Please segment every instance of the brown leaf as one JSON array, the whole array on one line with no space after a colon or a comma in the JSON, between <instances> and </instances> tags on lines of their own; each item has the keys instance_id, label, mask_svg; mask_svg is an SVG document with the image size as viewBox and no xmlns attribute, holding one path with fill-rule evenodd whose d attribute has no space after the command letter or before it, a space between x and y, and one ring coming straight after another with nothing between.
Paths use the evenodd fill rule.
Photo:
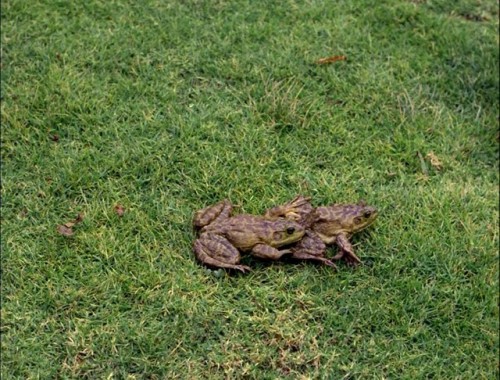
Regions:
<instances>
[{"instance_id":1,"label":"brown leaf","mask_svg":"<svg viewBox=\"0 0 500 380\"><path fill-rule=\"evenodd\" d=\"M433 167L437 170L441 170L442 168L442 164L436 155L431 151L426 156L426 158L428 158L432 166Z\"/></svg>"},{"instance_id":2,"label":"brown leaf","mask_svg":"<svg viewBox=\"0 0 500 380\"><path fill-rule=\"evenodd\" d=\"M59 225L58 227L57 225L57 230L61 235L66 236L68 237L73 235L74 233L73 229L71 228L72 226L63 225Z\"/></svg>"},{"instance_id":3,"label":"brown leaf","mask_svg":"<svg viewBox=\"0 0 500 380\"><path fill-rule=\"evenodd\" d=\"M81 220L82 222L84 217L82 213L78 213L78 214L75 220L74 221L75 224L77 224L81 222Z\"/></svg>"},{"instance_id":4,"label":"brown leaf","mask_svg":"<svg viewBox=\"0 0 500 380\"><path fill-rule=\"evenodd\" d=\"M114 209L116 213L119 217L121 217L123 216L125 212L125 208L122 205L118 204L116 205L115 205Z\"/></svg>"},{"instance_id":5,"label":"brown leaf","mask_svg":"<svg viewBox=\"0 0 500 380\"><path fill-rule=\"evenodd\" d=\"M346 56L342 55L336 55L338 56L333 56L322 58L316 61L317 64L327 64L339 61L343 61L347 59Z\"/></svg>"},{"instance_id":6,"label":"brown leaf","mask_svg":"<svg viewBox=\"0 0 500 380\"><path fill-rule=\"evenodd\" d=\"M64 226L68 228L72 228L76 223L74 221L71 221L66 223L62 226Z\"/></svg>"},{"instance_id":7,"label":"brown leaf","mask_svg":"<svg viewBox=\"0 0 500 380\"><path fill-rule=\"evenodd\" d=\"M59 135L55 134L52 134L50 137L50 139L54 142L58 142L59 140Z\"/></svg>"},{"instance_id":8,"label":"brown leaf","mask_svg":"<svg viewBox=\"0 0 500 380\"><path fill-rule=\"evenodd\" d=\"M73 228L76 224L80 223L83 219L83 214L79 213L75 219L73 220L57 226L57 230L61 235L66 236L72 236L74 233Z\"/></svg>"},{"instance_id":9,"label":"brown leaf","mask_svg":"<svg viewBox=\"0 0 500 380\"><path fill-rule=\"evenodd\" d=\"M482 15L467 13L461 13L460 16L469 21L481 22L485 21L489 21L489 17L485 15L481 14Z\"/></svg>"}]
</instances>

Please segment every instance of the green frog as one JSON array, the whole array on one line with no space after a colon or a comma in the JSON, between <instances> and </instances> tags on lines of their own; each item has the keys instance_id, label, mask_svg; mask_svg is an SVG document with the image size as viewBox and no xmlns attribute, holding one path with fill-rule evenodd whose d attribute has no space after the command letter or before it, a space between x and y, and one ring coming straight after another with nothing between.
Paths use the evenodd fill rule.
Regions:
<instances>
[{"instance_id":1,"label":"green frog","mask_svg":"<svg viewBox=\"0 0 500 380\"><path fill-rule=\"evenodd\" d=\"M305 228L300 224L292 220L281 217L269 217L246 214L231 216L232 206L228 200L223 201L215 205L207 207L196 212L193 218L193 225L201 233L194 243L193 248L195 255L200 262L212 267L225 268L238 270L244 273L251 269L247 266L239 264L240 260L240 252L250 252L254 256L265 259L276 260L280 259L283 255L293 253L290 249L277 249L298 241L305 235Z\"/></svg>"},{"instance_id":2,"label":"green frog","mask_svg":"<svg viewBox=\"0 0 500 380\"><path fill-rule=\"evenodd\" d=\"M361 201L357 204L335 204L313 208L309 202L310 198L299 196L286 204L272 208L266 213L266 217L284 217L297 222L306 228L306 233L303 239L293 247L291 257L300 259L307 258L313 259L315 256L321 262L325 255L326 245L336 244L339 248L339 253L330 260L344 260L349 264L358 265L361 261L354 252L353 247L349 240L353 234L364 229L373 223L378 215L377 209Z\"/></svg>"}]
</instances>

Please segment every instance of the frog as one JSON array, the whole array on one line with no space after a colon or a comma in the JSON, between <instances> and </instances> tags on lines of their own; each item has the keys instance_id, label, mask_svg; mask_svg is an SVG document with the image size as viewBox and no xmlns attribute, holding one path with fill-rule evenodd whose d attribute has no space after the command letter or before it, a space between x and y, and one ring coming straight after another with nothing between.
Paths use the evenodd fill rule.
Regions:
<instances>
[{"instance_id":1,"label":"frog","mask_svg":"<svg viewBox=\"0 0 500 380\"><path fill-rule=\"evenodd\" d=\"M303 226L306 230L304 236L292 249L292 253L288 257L292 259L306 261L313 261L337 269L336 265L329 259L325 255L327 246L311 228L313 219L310 215L313 213L314 209L310 202L311 198L298 195L291 201L283 205L276 206L267 210L264 215L268 218L279 217L283 217L297 222Z\"/></svg>"},{"instance_id":2,"label":"frog","mask_svg":"<svg viewBox=\"0 0 500 380\"><path fill-rule=\"evenodd\" d=\"M266 212L267 217L284 217L296 221L307 229L304 237L292 249L292 257L296 258L313 256L321 258L325 257L326 246L336 244L339 248L339 253L330 259L334 261L343 259L347 264L355 266L360 264L361 262L349 240L352 235L370 226L376 219L379 211L374 207L361 200L356 204L333 204L314 208L310 203L310 198L299 195L291 201L283 205L274 207Z\"/></svg>"},{"instance_id":3,"label":"frog","mask_svg":"<svg viewBox=\"0 0 500 380\"><path fill-rule=\"evenodd\" d=\"M193 245L193 250L196 257L201 263L211 267L231 269L245 273L251 271L250 267L240 264L241 257L240 252L249 252L256 257L269 260L278 260L284 256L292 253L291 249L277 249L299 241L305 235L305 228L296 221L283 217L268 217L259 215L243 214L232 216L232 204L226 199L216 204L202 209L193 214L193 227L200 233Z\"/></svg>"}]
</instances>

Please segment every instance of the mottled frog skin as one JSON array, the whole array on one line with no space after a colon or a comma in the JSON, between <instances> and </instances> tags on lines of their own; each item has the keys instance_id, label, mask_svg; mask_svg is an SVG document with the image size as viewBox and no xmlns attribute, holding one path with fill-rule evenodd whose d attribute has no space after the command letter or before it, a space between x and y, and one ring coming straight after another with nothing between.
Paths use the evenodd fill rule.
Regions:
<instances>
[{"instance_id":1,"label":"mottled frog skin","mask_svg":"<svg viewBox=\"0 0 500 380\"><path fill-rule=\"evenodd\" d=\"M246 272L251 269L247 266L239 264L240 260L240 251L249 252L253 255L260 258L274 260L280 259L283 255L293 253L290 249L277 250L277 248L299 241L305 235L305 228L300 224L292 220L281 217L273 217L257 216L246 214L231 216L232 206L229 201L225 200L215 205L210 206L196 212L193 219L193 225L200 233L193 246L193 250L198 260L208 266L215 267L233 269Z\"/></svg>"},{"instance_id":2,"label":"mottled frog skin","mask_svg":"<svg viewBox=\"0 0 500 380\"><path fill-rule=\"evenodd\" d=\"M298 196L293 200L270 210L265 214L269 217L285 217L298 222L306 228L306 233L303 239L292 248L292 257L296 258L309 257L325 258L326 245L336 244L339 248L339 253L332 258L332 260L345 260L348 264L357 265L362 261L357 257L349 240L353 234L364 229L373 223L378 215L377 208L367 205L362 201L357 204L335 204L313 208L309 202L310 198Z\"/></svg>"}]
</instances>

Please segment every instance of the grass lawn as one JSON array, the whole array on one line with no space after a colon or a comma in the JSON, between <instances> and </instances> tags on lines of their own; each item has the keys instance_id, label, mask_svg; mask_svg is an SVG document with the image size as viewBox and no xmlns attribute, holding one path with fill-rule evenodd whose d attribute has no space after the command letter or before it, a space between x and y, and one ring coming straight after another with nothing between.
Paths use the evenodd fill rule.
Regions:
<instances>
[{"instance_id":1,"label":"grass lawn","mask_svg":"<svg viewBox=\"0 0 500 380\"><path fill-rule=\"evenodd\" d=\"M499 101L498 2L493 0L235 1L25 1L3 0L1 12L2 218L2 330L1 379L95 378L135 379L256 378L394 379L491 379L499 377ZM249 275L232 275L200 266L192 253L192 212L227 197L237 206L237 212L262 213L265 209L289 200L297 194L311 195L315 205L364 199L381 210L377 223L352 240L365 265L354 270L342 264L337 272L311 263L265 262L246 257L242 262L254 269ZM84 216L71 237L58 233L57 226L73 220L79 212ZM318 59L341 54L348 59L325 65L315 64ZM124 207L124 216L117 215L116 205Z\"/></svg>"}]
</instances>

